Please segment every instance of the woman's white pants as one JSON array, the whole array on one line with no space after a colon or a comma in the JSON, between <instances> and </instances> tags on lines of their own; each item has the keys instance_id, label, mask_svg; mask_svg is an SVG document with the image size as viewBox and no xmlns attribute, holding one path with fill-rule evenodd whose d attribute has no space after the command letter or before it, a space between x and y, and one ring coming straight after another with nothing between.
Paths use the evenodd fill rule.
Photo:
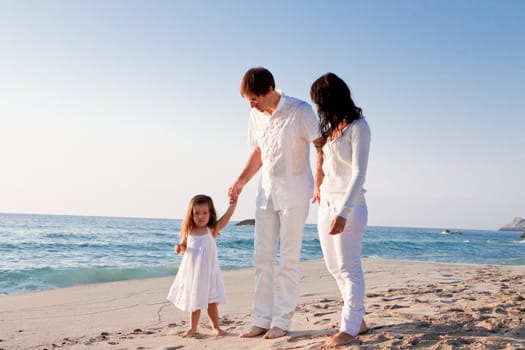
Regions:
<instances>
[{"instance_id":1,"label":"woman's white pants","mask_svg":"<svg viewBox=\"0 0 525 350\"><path fill-rule=\"evenodd\" d=\"M364 196L352 209L347 219L344 230L341 234L333 235L328 234L330 223L341 207L344 193L322 193L318 214L318 230L322 251L327 269L335 279L339 288L344 303L341 316L340 331L354 336L358 334L362 320L365 314L364 298L365 286L361 263L361 256L363 235L367 222L368 213Z\"/></svg>"},{"instance_id":2,"label":"woman's white pants","mask_svg":"<svg viewBox=\"0 0 525 350\"><path fill-rule=\"evenodd\" d=\"M265 329L275 326L285 330L289 329L299 296L300 268L300 259L302 239L304 227L309 208L309 201L305 202L303 206L277 211L273 209L271 198L266 209L257 208L254 242L255 287L252 314L252 324ZM280 243L280 252L277 293L274 299L274 264L278 243Z\"/></svg>"}]
</instances>

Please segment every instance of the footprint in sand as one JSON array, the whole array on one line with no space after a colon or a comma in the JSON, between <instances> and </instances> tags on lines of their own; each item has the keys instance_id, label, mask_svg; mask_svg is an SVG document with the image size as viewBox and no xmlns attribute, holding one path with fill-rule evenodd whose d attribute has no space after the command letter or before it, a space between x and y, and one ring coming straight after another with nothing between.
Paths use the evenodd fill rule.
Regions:
<instances>
[{"instance_id":1,"label":"footprint in sand","mask_svg":"<svg viewBox=\"0 0 525 350\"><path fill-rule=\"evenodd\" d=\"M403 292L401 293L405 294L410 292L408 288L391 288L387 290L388 293L399 292Z\"/></svg>"},{"instance_id":2,"label":"footprint in sand","mask_svg":"<svg viewBox=\"0 0 525 350\"><path fill-rule=\"evenodd\" d=\"M441 312L442 314L453 313L465 313L466 311L467 310L457 307L453 307Z\"/></svg>"},{"instance_id":3,"label":"footprint in sand","mask_svg":"<svg viewBox=\"0 0 525 350\"><path fill-rule=\"evenodd\" d=\"M227 318L222 318L221 320L221 324L226 325L228 325L234 323L236 322Z\"/></svg>"},{"instance_id":4,"label":"footprint in sand","mask_svg":"<svg viewBox=\"0 0 525 350\"><path fill-rule=\"evenodd\" d=\"M380 300L387 302L396 300L400 300L407 299L403 296L400 296L396 297L384 297Z\"/></svg>"},{"instance_id":5,"label":"footprint in sand","mask_svg":"<svg viewBox=\"0 0 525 350\"><path fill-rule=\"evenodd\" d=\"M450 293L442 292L444 293L440 293L436 294L438 297L443 298L450 298L454 296L452 295L454 294Z\"/></svg>"},{"instance_id":6,"label":"footprint in sand","mask_svg":"<svg viewBox=\"0 0 525 350\"><path fill-rule=\"evenodd\" d=\"M493 319L489 319L481 321L475 324L476 327L479 327L484 329L492 333L497 333L502 326L503 326L501 322L497 320Z\"/></svg>"},{"instance_id":7,"label":"footprint in sand","mask_svg":"<svg viewBox=\"0 0 525 350\"><path fill-rule=\"evenodd\" d=\"M311 316L315 317L319 317L327 315L336 313L336 311L328 311L330 312L315 313Z\"/></svg>"},{"instance_id":8,"label":"footprint in sand","mask_svg":"<svg viewBox=\"0 0 525 350\"><path fill-rule=\"evenodd\" d=\"M403 308L409 308L409 306L405 305L394 304L392 305L386 305L382 308L385 310L391 310Z\"/></svg>"},{"instance_id":9,"label":"footprint in sand","mask_svg":"<svg viewBox=\"0 0 525 350\"><path fill-rule=\"evenodd\" d=\"M382 297L383 295L384 294L372 293L367 293L366 296L368 298Z\"/></svg>"},{"instance_id":10,"label":"footprint in sand","mask_svg":"<svg viewBox=\"0 0 525 350\"><path fill-rule=\"evenodd\" d=\"M315 325L323 325L328 324L332 322L332 320L330 319L325 318L325 319L318 320L312 323Z\"/></svg>"},{"instance_id":11,"label":"footprint in sand","mask_svg":"<svg viewBox=\"0 0 525 350\"><path fill-rule=\"evenodd\" d=\"M412 303L416 303L429 304L431 302L430 299L415 298L411 298L410 301Z\"/></svg>"}]
</instances>

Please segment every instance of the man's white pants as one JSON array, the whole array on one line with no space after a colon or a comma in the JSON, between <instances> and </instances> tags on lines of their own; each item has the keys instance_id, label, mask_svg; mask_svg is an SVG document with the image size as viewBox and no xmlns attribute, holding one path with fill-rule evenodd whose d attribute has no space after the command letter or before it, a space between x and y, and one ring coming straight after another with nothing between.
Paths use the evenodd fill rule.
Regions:
<instances>
[{"instance_id":1,"label":"man's white pants","mask_svg":"<svg viewBox=\"0 0 525 350\"><path fill-rule=\"evenodd\" d=\"M252 310L252 322L255 326L268 329L274 326L285 330L289 329L299 296L300 268L300 257L303 231L309 208L308 200L303 206L277 211L273 209L271 198L266 209L256 208L256 219L254 241L255 286L254 297L254 302ZM280 259L278 276L277 299L274 298L274 263L276 255L277 246L280 241Z\"/></svg>"},{"instance_id":2,"label":"man's white pants","mask_svg":"<svg viewBox=\"0 0 525 350\"><path fill-rule=\"evenodd\" d=\"M340 208L345 193L322 193L318 214L318 231L322 250L326 266L336 281L344 302L341 318L340 331L344 332L353 336L357 335L363 318L365 314L364 297L365 287L364 278L361 266L361 255L363 235L367 222L368 212L364 196L351 211L346 223L344 230L341 234L333 235L328 234L330 224Z\"/></svg>"}]
</instances>

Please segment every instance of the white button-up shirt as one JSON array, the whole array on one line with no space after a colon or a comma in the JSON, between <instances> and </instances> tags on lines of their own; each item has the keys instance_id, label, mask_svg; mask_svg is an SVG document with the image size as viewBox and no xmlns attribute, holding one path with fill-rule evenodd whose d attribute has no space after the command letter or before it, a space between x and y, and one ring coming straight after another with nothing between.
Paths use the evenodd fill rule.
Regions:
<instances>
[{"instance_id":1,"label":"white button-up shirt","mask_svg":"<svg viewBox=\"0 0 525 350\"><path fill-rule=\"evenodd\" d=\"M309 150L311 142L320 137L319 124L317 118L309 104L298 99L286 96L280 91L276 90L281 96L280 100L275 111L271 115L252 108L249 121L248 144L260 148L262 161L261 174L256 200L256 205L261 208L266 209L269 198L273 199L273 206L276 211L302 205L311 198L313 191L313 179L310 164Z\"/></svg>"}]
</instances>

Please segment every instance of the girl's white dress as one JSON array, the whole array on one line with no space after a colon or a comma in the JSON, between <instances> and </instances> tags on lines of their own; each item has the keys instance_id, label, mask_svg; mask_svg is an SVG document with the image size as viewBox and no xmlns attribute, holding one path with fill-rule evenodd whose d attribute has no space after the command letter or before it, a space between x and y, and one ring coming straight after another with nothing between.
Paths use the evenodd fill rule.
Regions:
<instances>
[{"instance_id":1,"label":"girl's white dress","mask_svg":"<svg viewBox=\"0 0 525 350\"><path fill-rule=\"evenodd\" d=\"M216 241L208 227L206 235L198 236L188 235L187 246L176 276L168 294L167 299L173 303L176 307L184 311L191 312L201 309L207 309L209 303L217 303L221 304L226 302L226 294L219 263L217 251Z\"/></svg>"}]
</instances>

